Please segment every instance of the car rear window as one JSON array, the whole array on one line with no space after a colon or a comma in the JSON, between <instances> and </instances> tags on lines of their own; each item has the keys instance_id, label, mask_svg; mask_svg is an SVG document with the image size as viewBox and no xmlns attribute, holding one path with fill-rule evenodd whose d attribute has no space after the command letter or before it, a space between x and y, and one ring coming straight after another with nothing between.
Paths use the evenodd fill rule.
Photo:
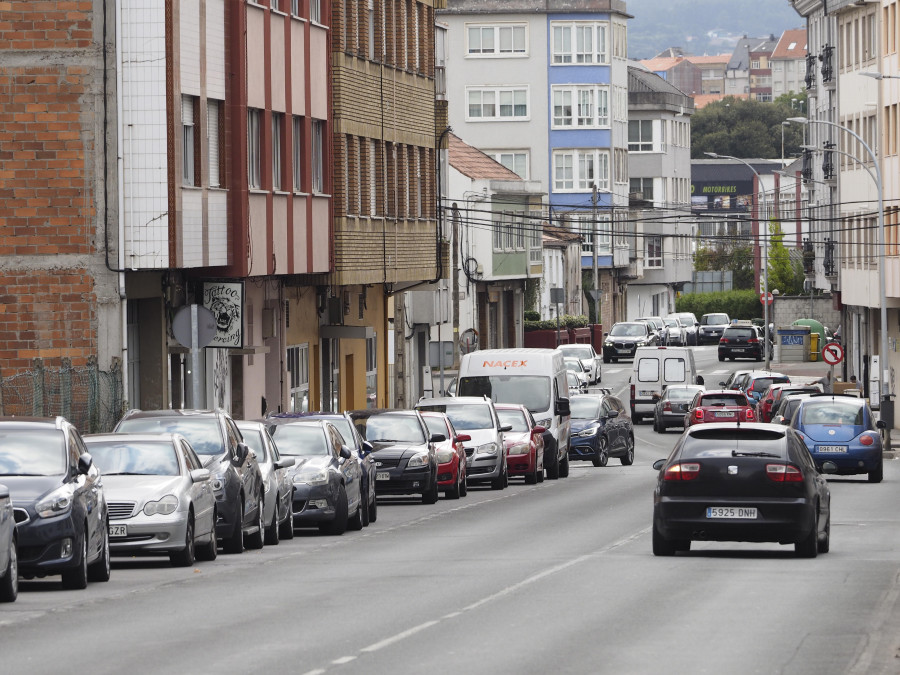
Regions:
<instances>
[{"instance_id":1,"label":"car rear window","mask_svg":"<svg viewBox=\"0 0 900 675\"><path fill-rule=\"evenodd\" d=\"M752 385L753 391L762 392L769 388L774 383L790 382L787 377L775 377L773 378L763 377L754 379Z\"/></svg>"},{"instance_id":2,"label":"car rear window","mask_svg":"<svg viewBox=\"0 0 900 675\"><path fill-rule=\"evenodd\" d=\"M705 325L719 325L723 324L728 323L727 315L723 314L710 314L705 316L701 319L701 323Z\"/></svg>"},{"instance_id":3,"label":"car rear window","mask_svg":"<svg viewBox=\"0 0 900 675\"><path fill-rule=\"evenodd\" d=\"M685 440L682 446L680 458L689 459L708 457L730 457L733 451L758 452L764 452L773 454L780 458L786 458L787 446L784 440L785 432L776 429L771 431L762 429L739 429L735 428L723 429L704 429L696 428Z\"/></svg>"},{"instance_id":4,"label":"car rear window","mask_svg":"<svg viewBox=\"0 0 900 675\"><path fill-rule=\"evenodd\" d=\"M756 336L755 330L751 328L727 328L725 331L725 337L738 338L744 338L748 339Z\"/></svg>"},{"instance_id":5,"label":"car rear window","mask_svg":"<svg viewBox=\"0 0 900 675\"><path fill-rule=\"evenodd\" d=\"M737 394L719 394L702 396L698 404L701 406L744 406L748 405L748 401L744 395L735 393Z\"/></svg>"},{"instance_id":6,"label":"car rear window","mask_svg":"<svg viewBox=\"0 0 900 675\"><path fill-rule=\"evenodd\" d=\"M863 424L863 407L859 405L849 404L837 401L824 401L812 403L806 403L802 408L801 424L848 425L859 426Z\"/></svg>"},{"instance_id":7,"label":"car rear window","mask_svg":"<svg viewBox=\"0 0 900 675\"><path fill-rule=\"evenodd\" d=\"M698 390L696 389L691 389L671 387L667 389L667 397L671 400L691 400L696 394Z\"/></svg>"}]
</instances>

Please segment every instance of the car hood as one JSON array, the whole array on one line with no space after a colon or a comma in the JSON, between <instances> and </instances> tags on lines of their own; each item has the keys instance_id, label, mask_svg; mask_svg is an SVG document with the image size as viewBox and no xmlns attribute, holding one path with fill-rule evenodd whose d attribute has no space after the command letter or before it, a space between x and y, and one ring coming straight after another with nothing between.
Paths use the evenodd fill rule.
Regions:
<instances>
[{"instance_id":1,"label":"car hood","mask_svg":"<svg viewBox=\"0 0 900 675\"><path fill-rule=\"evenodd\" d=\"M530 443L530 432L504 432L504 441L506 446L509 447L524 443Z\"/></svg>"},{"instance_id":2,"label":"car hood","mask_svg":"<svg viewBox=\"0 0 900 675\"><path fill-rule=\"evenodd\" d=\"M627 343L635 343L641 341L648 340L650 336L631 336L627 335L621 336L616 336L610 335L605 338L607 341Z\"/></svg>"},{"instance_id":3,"label":"car hood","mask_svg":"<svg viewBox=\"0 0 900 675\"><path fill-rule=\"evenodd\" d=\"M290 474L293 474L305 467L310 468L326 468L330 463L332 458L328 455L320 455L318 456L293 456L295 460L295 464L287 469ZM290 457L290 455L282 455L285 457Z\"/></svg>"},{"instance_id":4,"label":"car hood","mask_svg":"<svg viewBox=\"0 0 900 675\"><path fill-rule=\"evenodd\" d=\"M103 476L104 493L108 502L117 501L142 501L180 492L180 488L184 478L180 476L116 475Z\"/></svg>"},{"instance_id":5,"label":"car hood","mask_svg":"<svg viewBox=\"0 0 900 675\"><path fill-rule=\"evenodd\" d=\"M848 425L805 425L801 432L809 438L820 443L843 442L847 442L852 440L866 430L864 426Z\"/></svg>"},{"instance_id":6,"label":"car hood","mask_svg":"<svg viewBox=\"0 0 900 675\"><path fill-rule=\"evenodd\" d=\"M473 429L471 430L457 430L457 433L465 434L470 436L471 440L464 443L465 447L474 447L496 441L497 437L497 433L495 429Z\"/></svg>"},{"instance_id":7,"label":"car hood","mask_svg":"<svg viewBox=\"0 0 900 675\"><path fill-rule=\"evenodd\" d=\"M570 420L570 433L574 433L593 426L600 426L600 422L595 419L576 419L574 418Z\"/></svg>"},{"instance_id":8,"label":"car hood","mask_svg":"<svg viewBox=\"0 0 900 675\"><path fill-rule=\"evenodd\" d=\"M9 490L13 505L22 505L35 501L63 483L63 476L6 476L0 476L0 483L6 485Z\"/></svg>"},{"instance_id":9,"label":"car hood","mask_svg":"<svg viewBox=\"0 0 900 675\"><path fill-rule=\"evenodd\" d=\"M203 468L207 468L213 473L218 463L226 464L227 462L223 454L217 454L215 455L201 455L199 456L202 462Z\"/></svg>"},{"instance_id":10,"label":"car hood","mask_svg":"<svg viewBox=\"0 0 900 675\"><path fill-rule=\"evenodd\" d=\"M420 444L383 442L372 442L375 449L371 455L376 461L380 459L396 459L407 458L427 450L427 445Z\"/></svg>"}]
</instances>

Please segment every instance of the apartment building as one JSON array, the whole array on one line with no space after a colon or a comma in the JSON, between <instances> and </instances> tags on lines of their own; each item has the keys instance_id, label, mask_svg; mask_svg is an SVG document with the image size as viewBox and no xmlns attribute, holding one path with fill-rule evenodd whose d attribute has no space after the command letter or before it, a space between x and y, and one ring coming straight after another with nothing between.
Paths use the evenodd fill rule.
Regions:
<instances>
[{"instance_id":1,"label":"apartment building","mask_svg":"<svg viewBox=\"0 0 900 675\"><path fill-rule=\"evenodd\" d=\"M748 73L749 83L749 93L752 99L762 102L769 102L773 101L772 84L772 66L770 60L777 42L773 34L768 40L763 40L755 44L751 44L748 49L748 56L750 64Z\"/></svg>"},{"instance_id":2,"label":"apartment building","mask_svg":"<svg viewBox=\"0 0 900 675\"><path fill-rule=\"evenodd\" d=\"M805 90L807 46L806 29L791 29L783 32L776 45L769 59L771 70L773 100L782 95L792 93L796 94Z\"/></svg>"}]
</instances>

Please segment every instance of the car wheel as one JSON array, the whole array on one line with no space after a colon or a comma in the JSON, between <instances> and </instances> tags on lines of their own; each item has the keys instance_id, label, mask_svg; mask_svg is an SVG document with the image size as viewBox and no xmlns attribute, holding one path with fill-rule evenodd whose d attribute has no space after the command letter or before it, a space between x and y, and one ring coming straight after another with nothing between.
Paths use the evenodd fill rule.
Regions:
<instances>
[{"instance_id":1,"label":"car wheel","mask_svg":"<svg viewBox=\"0 0 900 675\"><path fill-rule=\"evenodd\" d=\"M718 356L718 360L721 362L723 362L726 360L724 356L725 355L719 354Z\"/></svg>"},{"instance_id":2,"label":"car wheel","mask_svg":"<svg viewBox=\"0 0 900 675\"><path fill-rule=\"evenodd\" d=\"M659 418L655 414L653 422L653 430L657 433L662 433L663 429L660 424Z\"/></svg>"},{"instance_id":3,"label":"car wheel","mask_svg":"<svg viewBox=\"0 0 900 675\"><path fill-rule=\"evenodd\" d=\"M360 508L362 512L362 517L363 527L367 527L370 523L369 515L370 505L370 493L371 489L368 485L363 497L361 500L361 504Z\"/></svg>"},{"instance_id":4,"label":"car wheel","mask_svg":"<svg viewBox=\"0 0 900 675\"><path fill-rule=\"evenodd\" d=\"M606 356L603 356L603 363L610 363L610 358Z\"/></svg>"},{"instance_id":5,"label":"car wheel","mask_svg":"<svg viewBox=\"0 0 900 675\"><path fill-rule=\"evenodd\" d=\"M465 470L465 466L466 465L462 464L460 470L462 473L462 479L460 489L460 493L462 497L467 496L468 489L467 484L467 474Z\"/></svg>"},{"instance_id":6,"label":"car wheel","mask_svg":"<svg viewBox=\"0 0 900 675\"><path fill-rule=\"evenodd\" d=\"M675 543L665 538L659 533L655 523L652 530L652 548L654 556L674 556L677 550Z\"/></svg>"},{"instance_id":7,"label":"car wheel","mask_svg":"<svg viewBox=\"0 0 900 675\"><path fill-rule=\"evenodd\" d=\"M193 565L195 561L194 536L194 521L193 514L189 513L186 526L185 541L185 545L183 549L178 551L173 551L169 554L171 565L179 567L187 567Z\"/></svg>"},{"instance_id":8,"label":"car wheel","mask_svg":"<svg viewBox=\"0 0 900 675\"><path fill-rule=\"evenodd\" d=\"M362 513L365 507L363 499L361 497L354 515L348 519L348 529L352 531L360 531L364 527Z\"/></svg>"},{"instance_id":9,"label":"car wheel","mask_svg":"<svg viewBox=\"0 0 900 675\"><path fill-rule=\"evenodd\" d=\"M0 602L15 602L18 592L18 572L17 541L13 537L9 552L9 559L6 571L4 576L0 582Z\"/></svg>"},{"instance_id":10,"label":"car wheel","mask_svg":"<svg viewBox=\"0 0 900 675\"><path fill-rule=\"evenodd\" d=\"M80 590L87 587L88 579L87 552L87 526L85 523L83 532L80 560L79 564L75 567L69 568L62 571L62 584L65 589L70 590Z\"/></svg>"},{"instance_id":11,"label":"car wheel","mask_svg":"<svg viewBox=\"0 0 900 675\"><path fill-rule=\"evenodd\" d=\"M598 446L596 455L592 459L593 466L598 467L605 467L608 463L608 440L605 436L601 436L598 440Z\"/></svg>"},{"instance_id":12,"label":"car wheel","mask_svg":"<svg viewBox=\"0 0 900 675\"><path fill-rule=\"evenodd\" d=\"M104 529L100 558L91 565L88 570L88 577L91 582L105 582L109 581L111 573L110 555L109 532L108 522L104 521L103 525Z\"/></svg>"},{"instance_id":13,"label":"car wheel","mask_svg":"<svg viewBox=\"0 0 900 675\"><path fill-rule=\"evenodd\" d=\"M244 545L242 529L242 520L244 509L244 503L241 499L240 509L236 515L235 521L231 535L224 541L223 547L226 553L233 554L239 554L243 552Z\"/></svg>"},{"instance_id":14,"label":"car wheel","mask_svg":"<svg viewBox=\"0 0 900 675\"><path fill-rule=\"evenodd\" d=\"M883 460L879 460L879 462L876 468L868 473L868 482L873 483L878 483L882 482L883 478Z\"/></svg>"},{"instance_id":15,"label":"car wheel","mask_svg":"<svg viewBox=\"0 0 900 675\"><path fill-rule=\"evenodd\" d=\"M691 539L680 539L674 541L673 544L678 552L686 552L690 551L691 545Z\"/></svg>"},{"instance_id":16,"label":"car wheel","mask_svg":"<svg viewBox=\"0 0 900 675\"><path fill-rule=\"evenodd\" d=\"M624 455L620 459L622 466L629 466L633 464L634 460L634 441L633 437L629 436L626 441L626 450Z\"/></svg>"},{"instance_id":17,"label":"car wheel","mask_svg":"<svg viewBox=\"0 0 900 675\"><path fill-rule=\"evenodd\" d=\"M570 464L569 459L567 454L560 462L559 475L560 477L564 478L569 476L570 468Z\"/></svg>"},{"instance_id":18,"label":"car wheel","mask_svg":"<svg viewBox=\"0 0 900 675\"><path fill-rule=\"evenodd\" d=\"M558 455L555 451L550 463L549 466L545 465L546 473L546 477L551 480L555 480L559 478L559 460Z\"/></svg>"},{"instance_id":19,"label":"car wheel","mask_svg":"<svg viewBox=\"0 0 900 675\"><path fill-rule=\"evenodd\" d=\"M265 531L265 537L264 541L265 545L278 545L280 541L279 520L279 505L281 500L277 494L275 500L275 507L273 511L272 521Z\"/></svg>"},{"instance_id":20,"label":"car wheel","mask_svg":"<svg viewBox=\"0 0 900 675\"><path fill-rule=\"evenodd\" d=\"M453 486L445 491L445 496L449 499L458 500L461 496L461 473L458 465L456 479Z\"/></svg>"},{"instance_id":21,"label":"car wheel","mask_svg":"<svg viewBox=\"0 0 900 675\"><path fill-rule=\"evenodd\" d=\"M291 512L280 526L280 539L285 540L290 540L294 538L293 516ZM288 508L292 510L292 506Z\"/></svg>"},{"instance_id":22,"label":"car wheel","mask_svg":"<svg viewBox=\"0 0 900 675\"><path fill-rule=\"evenodd\" d=\"M342 484L338 490L337 500L335 504L335 515L332 521L319 524L319 529L322 533L335 536L341 535L346 531L348 523L348 507L346 491Z\"/></svg>"},{"instance_id":23,"label":"car wheel","mask_svg":"<svg viewBox=\"0 0 900 675\"><path fill-rule=\"evenodd\" d=\"M436 475L433 478L432 486L426 491L422 495L422 504L434 504L438 501L439 495L439 489L437 484Z\"/></svg>"},{"instance_id":24,"label":"car wheel","mask_svg":"<svg viewBox=\"0 0 900 675\"><path fill-rule=\"evenodd\" d=\"M618 363L618 359L616 358L612 358L611 356L611 361L614 363Z\"/></svg>"},{"instance_id":25,"label":"car wheel","mask_svg":"<svg viewBox=\"0 0 900 675\"><path fill-rule=\"evenodd\" d=\"M531 473L524 475L524 480L525 484L532 485L536 484L538 481L538 475L537 460L535 456L534 465L534 469Z\"/></svg>"},{"instance_id":26,"label":"car wheel","mask_svg":"<svg viewBox=\"0 0 900 675\"><path fill-rule=\"evenodd\" d=\"M816 558L818 551L818 514L816 513L811 527L808 534L801 540L795 543L795 553L797 557L808 558Z\"/></svg>"},{"instance_id":27,"label":"car wheel","mask_svg":"<svg viewBox=\"0 0 900 675\"><path fill-rule=\"evenodd\" d=\"M505 488L504 473L502 469L501 472L496 478L492 479L490 485L492 490L501 490Z\"/></svg>"},{"instance_id":28,"label":"car wheel","mask_svg":"<svg viewBox=\"0 0 900 675\"><path fill-rule=\"evenodd\" d=\"M262 549L265 543L264 506L264 502L261 497L258 501L256 524L256 531L248 535L246 545L247 549Z\"/></svg>"},{"instance_id":29,"label":"car wheel","mask_svg":"<svg viewBox=\"0 0 900 675\"><path fill-rule=\"evenodd\" d=\"M212 522L213 522L212 530L209 536L209 540L206 545L196 551L196 556L197 560L212 561L217 558L218 552L217 540L215 530L215 524L217 520L217 515L214 510Z\"/></svg>"},{"instance_id":30,"label":"car wheel","mask_svg":"<svg viewBox=\"0 0 900 675\"><path fill-rule=\"evenodd\" d=\"M823 538L819 539L817 547L819 553L821 554L828 553L830 549L830 515L827 521Z\"/></svg>"}]
</instances>

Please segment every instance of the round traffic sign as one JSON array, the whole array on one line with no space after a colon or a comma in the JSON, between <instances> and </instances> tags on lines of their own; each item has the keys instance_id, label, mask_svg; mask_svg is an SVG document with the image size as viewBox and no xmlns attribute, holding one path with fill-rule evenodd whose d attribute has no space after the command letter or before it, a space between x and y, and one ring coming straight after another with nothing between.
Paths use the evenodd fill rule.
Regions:
<instances>
[{"instance_id":1,"label":"round traffic sign","mask_svg":"<svg viewBox=\"0 0 900 675\"><path fill-rule=\"evenodd\" d=\"M842 346L837 343L828 343L822 349L822 357L824 361L830 365L837 365L844 359L844 352Z\"/></svg>"},{"instance_id":2,"label":"round traffic sign","mask_svg":"<svg viewBox=\"0 0 900 675\"><path fill-rule=\"evenodd\" d=\"M767 293L760 294L760 303L771 305L773 302L774 297L771 292L766 294Z\"/></svg>"}]
</instances>

